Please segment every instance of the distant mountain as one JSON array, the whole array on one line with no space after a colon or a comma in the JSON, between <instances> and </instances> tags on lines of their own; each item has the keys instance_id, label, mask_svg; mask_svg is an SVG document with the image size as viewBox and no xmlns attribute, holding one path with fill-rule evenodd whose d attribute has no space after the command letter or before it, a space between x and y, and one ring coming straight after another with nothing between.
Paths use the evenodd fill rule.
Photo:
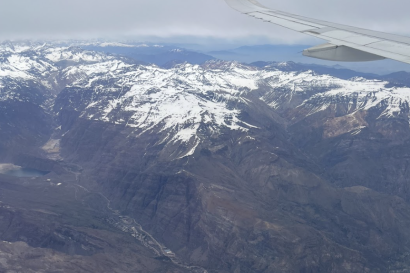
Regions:
<instances>
[{"instance_id":1,"label":"distant mountain","mask_svg":"<svg viewBox=\"0 0 410 273\"><path fill-rule=\"evenodd\" d=\"M409 72L401 71L402 72L397 72L382 76L378 77L382 80L388 81L389 82L389 86L400 86L404 87L405 86L410 87L410 74Z\"/></svg>"},{"instance_id":2,"label":"distant mountain","mask_svg":"<svg viewBox=\"0 0 410 273\"><path fill-rule=\"evenodd\" d=\"M192 64L201 64L207 61L214 59L214 57L204 54L172 46L139 44L134 45L114 43L102 43L98 44L81 46L83 49L94 51L115 54L133 59L140 62L144 62L150 64L154 64L161 66L171 62L186 62Z\"/></svg>"},{"instance_id":3,"label":"distant mountain","mask_svg":"<svg viewBox=\"0 0 410 273\"><path fill-rule=\"evenodd\" d=\"M291 61L298 63L321 65L331 67L329 66L334 66L334 68L342 68L365 73L376 74L380 75L392 73L392 72L401 70L410 72L409 66L392 60L385 60L374 62L364 62L360 63L352 62L341 62L335 66L335 62L321 60L303 56L302 51L312 46L306 45L256 45L254 46L245 46L226 50L214 51L207 51L206 53L218 59L227 60L238 61L246 63L253 63L258 61L273 62L286 62Z\"/></svg>"},{"instance_id":4,"label":"distant mountain","mask_svg":"<svg viewBox=\"0 0 410 273\"><path fill-rule=\"evenodd\" d=\"M291 45L258 45L256 46L244 46L229 50L207 52L207 54L219 59L226 60L234 60L242 62L253 62L262 60L275 61L279 62L293 60L297 57L299 60L301 53L299 53L310 46L300 45L293 46Z\"/></svg>"},{"instance_id":5,"label":"distant mountain","mask_svg":"<svg viewBox=\"0 0 410 273\"><path fill-rule=\"evenodd\" d=\"M326 66L313 64L307 64L291 62L268 62L261 61L250 63L250 65L265 69L278 69L282 71L293 71L304 72L312 70L317 74L322 75L329 75L343 79L349 79L355 77L361 77L369 79L374 79L378 78L382 79L382 77L376 74L358 72L353 70L347 69L341 66L337 66L333 67Z\"/></svg>"}]
</instances>

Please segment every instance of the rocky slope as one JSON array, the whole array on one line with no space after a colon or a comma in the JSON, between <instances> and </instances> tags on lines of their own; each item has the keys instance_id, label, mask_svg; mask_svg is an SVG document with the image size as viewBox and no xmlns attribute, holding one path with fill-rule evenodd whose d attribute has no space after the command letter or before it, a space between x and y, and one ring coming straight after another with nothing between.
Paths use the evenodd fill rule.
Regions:
<instances>
[{"instance_id":1,"label":"rocky slope","mask_svg":"<svg viewBox=\"0 0 410 273\"><path fill-rule=\"evenodd\" d=\"M29 122L22 113L14 121L7 116L7 124L14 129L0 130L2 134L24 138L26 142L18 141L38 157L46 156L41 148L49 138L61 141L61 155L65 162L80 165L83 171L78 176L80 186L104 194L118 211L135 219L160 242L167 246L186 263L201 266L209 272L407 272L410 268L408 260L410 241L408 226L410 222L408 164L410 88L378 79L353 78L343 79L310 70L293 69L294 64L287 63L255 67L232 62L211 61L202 65L178 64L169 69L137 64L126 59L71 47L32 45L1 45L0 100L11 104L25 102L39 109L39 114L31 115L39 124L31 128L21 122ZM9 142L2 141L3 148L18 153ZM26 89L11 88L8 82L15 82ZM35 135L35 139L25 138Z\"/></svg>"}]
</instances>

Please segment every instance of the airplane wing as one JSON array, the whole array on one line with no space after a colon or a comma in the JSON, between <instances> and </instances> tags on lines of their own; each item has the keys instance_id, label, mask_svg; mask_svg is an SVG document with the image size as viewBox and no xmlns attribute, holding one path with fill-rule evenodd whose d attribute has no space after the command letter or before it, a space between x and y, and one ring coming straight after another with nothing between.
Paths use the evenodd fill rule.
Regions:
<instances>
[{"instance_id":1,"label":"airplane wing","mask_svg":"<svg viewBox=\"0 0 410 273\"><path fill-rule=\"evenodd\" d=\"M356 61L370 61L384 59L391 59L410 64L410 38L402 36L359 28L309 18L267 8L263 6L255 0L225 0L231 7L244 14L275 24L309 35L326 40L328 43L304 50L303 55L326 60L355 62Z\"/></svg>"}]
</instances>

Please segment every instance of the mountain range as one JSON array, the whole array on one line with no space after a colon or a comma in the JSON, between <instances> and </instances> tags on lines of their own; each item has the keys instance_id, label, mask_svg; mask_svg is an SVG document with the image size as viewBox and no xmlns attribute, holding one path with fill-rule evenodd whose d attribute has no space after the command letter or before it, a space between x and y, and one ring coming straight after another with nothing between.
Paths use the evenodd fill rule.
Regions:
<instances>
[{"instance_id":1,"label":"mountain range","mask_svg":"<svg viewBox=\"0 0 410 273\"><path fill-rule=\"evenodd\" d=\"M126 52L132 45L119 52L107 52L102 49L119 45L71 45L11 42L0 44L0 162L48 172L44 177L20 178L0 175L0 269L6 272L22 270L26 272L208 272L406 272L410 270L410 229L409 153L410 143L410 100L409 73L403 72L382 76L316 65L306 65L290 62L258 62L249 64L211 59L191 63L166 56L161 64L131 56ZM158 48L147 46L144 50L161 54Z\"/></svg>"}]
</instances>

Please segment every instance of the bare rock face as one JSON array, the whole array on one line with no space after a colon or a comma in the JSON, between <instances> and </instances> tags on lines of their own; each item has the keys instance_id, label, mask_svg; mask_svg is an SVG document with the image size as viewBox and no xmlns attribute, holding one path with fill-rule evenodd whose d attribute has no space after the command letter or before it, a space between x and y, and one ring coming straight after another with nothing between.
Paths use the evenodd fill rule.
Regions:
<instances>
[{"instance_id":1,"label":"bare rock face","mask_svg":"<svg viewBox=\"0 0 410 273\"><path fill-rule=\"evenodd\" d=\"M34 78L44 99L35 100L36 96L26 99L40 110L33 117L35 137L21 141L1 142L0 146L21 162L49 168L51 178L31 184L26 181L16 190L10 180L4 187L17 193L28 187L27 200L35 193L41 197L46 191L58 196L47 203L47 211L69 216L70 222L64 222L55 215L42 218L46 224L51 216L58 224L41 229L23 212L4 212L0 238L13 244L0 244L0 265L9 270L18 270L18 263L34 273L38 262L48 265L51 273L59 261L75 272L77 264L86 272L108 272L106 268L119 268L117 272L206 272L405 272L409 269L410 230L409 179L407 164L410 135L409 118L410 90L402 84L398 86L380 79L351 78L343 79L312 71L301 71L287 64L259 68L232 62L210 61L203 65L177 64L168 69L147 65L136 65L124 59L70 47L49 46L22 50L4 49L3 70L9 74L0 79L0 85L9 77L24 83ZM29 136L31 131L21 131L24 115L20 114L9 126L18 130L0 130L1 134ZM107 214L134 220L121 225L117 235L111 233ZM135 227L148 239L140 243L119 238ZM15 74L16 57L42 64ZM1 101L13 106L21 92L6 87ZM20 142L30 149L30 158L14 151ZM152 245L160 246L165 256L152 257ZM36 247L42 249L31 264L28 258ZM58 143L58 149L42 149L47 143ZM27 205L1 195L19 208ZM68 204L70 213L59 211ZM82 215L95 215L92 222ZM19 256L22 248L29 256ZM65 188L65 192L59 190L59 182ZM99 240L107 234L113 238ZM52 206L53 202L63 202L58 206ZM10 223L17 227L9 230Z\"/></svg>"}]
</instances>

